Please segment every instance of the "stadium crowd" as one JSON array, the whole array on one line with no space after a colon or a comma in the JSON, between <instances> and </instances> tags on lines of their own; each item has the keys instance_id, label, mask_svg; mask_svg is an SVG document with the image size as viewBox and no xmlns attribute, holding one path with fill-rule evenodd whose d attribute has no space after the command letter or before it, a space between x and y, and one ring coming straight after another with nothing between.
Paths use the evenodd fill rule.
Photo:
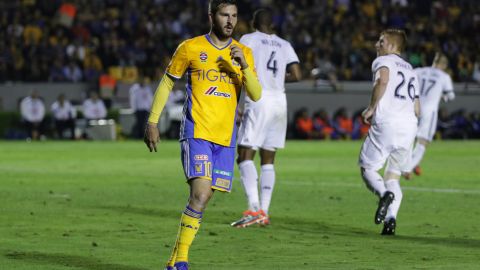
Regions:
<instances>
[{"instance_id":1,"label":"stadium crowd","mask_svg":"<svg viewBox=\"0 0 480 270\"><path fill-rule=\"evenodd\" d=\"M157 0L135 1L111 0L28 0L24 1L1 1L0 9L0 81L87 81L97 83L100 74L109 72L111 67L135 67L139 73L158 80L177 44L187 38L209 32L207 24L201 23L208 19L205 10L208 0ZM254 9L260 6L269 6L274 10L276 27L280 35L291 41L299 55L305 77L311 76L313 69L316 77L331 77L333 72L337 80L371 80L370 64L375 55L374 42L381 29L388 27L406 28L410 39L406 57L415 66L424 66L430 63L436 50L442 51L450 58L450 71L455 81L480 80L480 51L477 45L480 41L480 6L475 1L459 0L425 0L419 1L397 0L378 0L374 1L358 0L301 0L297 1L277 0L244 0L239 5L239 21L236 31L236 38L249 31L248 22Z\"/></svg>"}]
</instances>

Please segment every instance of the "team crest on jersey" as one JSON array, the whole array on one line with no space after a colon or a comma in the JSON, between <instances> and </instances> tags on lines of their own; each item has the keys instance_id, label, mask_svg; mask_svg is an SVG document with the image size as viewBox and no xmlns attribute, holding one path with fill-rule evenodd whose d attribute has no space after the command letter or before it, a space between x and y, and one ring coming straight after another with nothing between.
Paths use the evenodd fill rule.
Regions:
<instances>
[{"instance_id":1,"label":"team crest on jersey","mask_svg":"<svg viewBox=\"0 0 480 270\"><path fill-rule=\"evenodd\" d=\"M203 172L203 164L201 163L196 163L195 166L195 173L198 174L202 174Z\"/></svg>"},{"instance_id":2,"label":"team crest on jersey","mask_svg":"<svg viewBox=\"0 0 480 270\"><path fill-rule=\"evenodd\" d=\"M223 92L219 91L218 92L218 87L214 86L212 87L211 87L204 93L205 95L221 97L225 98L229 98L232 96L228 93Z\"/></svg>"},{"instance_id":3,"label":"team crest on jersey","mask_svg":"<svg viewBox=\"0 0 480 270\"><path fill-rule=\"evenodd\" d=\"M206 52L201 51L199 57L201 61L202 62L206 62L206 61L208 58L208 56Z\"/></svg>"}]
</instances>

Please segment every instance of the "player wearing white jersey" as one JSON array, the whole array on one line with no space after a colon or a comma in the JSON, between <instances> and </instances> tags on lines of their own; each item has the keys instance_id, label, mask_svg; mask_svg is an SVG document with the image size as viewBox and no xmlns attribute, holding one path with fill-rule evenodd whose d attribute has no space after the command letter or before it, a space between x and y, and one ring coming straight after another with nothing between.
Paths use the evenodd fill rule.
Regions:
<instances>
[{"instance_id":1,"label":"player wearing white jersey","mask_svg":"<svg viewBox=\"0 0 480 270\"><path fill-rule=\"evenodd\" d=\"M374 83L372 96L369 106L363 111L362 116L365 123L371 124L368 135L362 147L359 159L362 177L368 188L376 194L380 199L374 220L377 225L384 221L383 235L395 235L396 219L402 198L402 193L399 182L402 173L408 169L411 151L417 130L417 118L420 108L417 91L419 89L417 78L411 65L399 56L404 49L406 42L406 36L404 30L389 29L382 32L376 44L377 56L372 65L372 71L374 75ZM378 171L385 166L383 179Z\"/></svg>"},{"instance_id":2,"label":"player wearing white jersey","mask_svg":"<svg viewBox=\"0 0 480 270\"><path fill-rule=\"evenodd\" d=\"M424 155L426 148L433 138L436 131L439 104L442 97L445 102L455 99L455 95L453 89L453 85L451 77L445 72L448 66L448 59L444 54L438 53L435 56L432 66L415 69L420 85L420 96L421 112L419 122L416 144L414 148L411 163L408 172L404 174L405 179L410 179L412 170L417 175L421 175L421 170L419 165Z\"/></svg>"},{"instance_id":3,"label":"player wearing white jersey","mask_svg":"<svg viewBox=\"0 0 480 270\"><path fill-rule=\"evenodd\" d=\"M237 163L239 167L242 182L248 201L248 210L244 212L243 217L239 220L232 223L233 227L246 227L257 223L265 225L270 224L268 212L275 181L274 161L276 149L284 148L287 124L287 107L285 91L285 82L299 81L301 77L298 57L289 42L274 35L271 10L261 9L254 13L253 25L256 31L241 37L240 42L252 49L257 73L262 87L262 97L258 102L253 102L246 96L245 101L245 109L238 136L238 156ZM257 150L259 150L261 161L260 187L261 193L258 189L258 174L253 160Z\"/></svg>"}]
</instances>

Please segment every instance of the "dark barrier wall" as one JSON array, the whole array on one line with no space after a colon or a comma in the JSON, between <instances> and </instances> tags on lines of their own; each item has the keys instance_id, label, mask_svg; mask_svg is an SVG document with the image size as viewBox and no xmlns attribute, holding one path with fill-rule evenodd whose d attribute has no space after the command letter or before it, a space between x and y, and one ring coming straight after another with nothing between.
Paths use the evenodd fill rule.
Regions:
<instances>
[{"instance_id":1,"label":"dark barrier wall","mask_svg":"<svg viewBox=\"0 0 480 270\"><path fill-rule=\"evenodd\" d=\"M340 107L345 107L352 113L367 106L369 101L372 84L369 82L344 82L343 85L344 90L340 92L333 92L328 86L318 87L313 87L313 83L309 81L305 81L299 83L287 84L287 92L289 115L291 116L294 111L302 107L307 107L311 113L321 108L325 109L331 114ZM18 108L18 101L23 97L29 94L32 89L37 89L46 102L47 109L51 105L60 93L65 93L67 98L79 104L83 102L87 93L91 86L87 84L57 83L37 83L33 84L25 83L20 84L6 84L0 85L0 110L5 111L16 111ZM443 104L450 112L459 109L465 109L468 111L480 111L480 87L476 85L455 84L456 100L447 104ZM124 108L128 108L128 93L129 85L124 84L120 84L116 92L116 96L114 103L114 107ZM181 81L176 84L177 88L183 89L185 83ZM156 85L152 85L152 89L155 89Z\"/></svg>"}]
</instances>

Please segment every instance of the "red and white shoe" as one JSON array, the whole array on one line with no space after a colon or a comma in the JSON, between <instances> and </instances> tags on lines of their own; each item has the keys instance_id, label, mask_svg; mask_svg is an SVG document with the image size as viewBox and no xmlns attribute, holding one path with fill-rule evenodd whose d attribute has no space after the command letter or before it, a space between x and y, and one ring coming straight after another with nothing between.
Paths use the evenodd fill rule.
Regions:
<instances>
[{"instance_id":1,"label":"red and white shoe","mask_svg":"<svg viewBox=\"0 0 480 270\"><path fill-rule=\"evenodd\" d=\"M268 220L268 216L265 214L263 210L256 211L256 212L249 210L243 212L243 217L240 219L232 223L231 224L232 227L243 228L256 224L260 224L266 220Z\"/></svg>"}]
</instances>

